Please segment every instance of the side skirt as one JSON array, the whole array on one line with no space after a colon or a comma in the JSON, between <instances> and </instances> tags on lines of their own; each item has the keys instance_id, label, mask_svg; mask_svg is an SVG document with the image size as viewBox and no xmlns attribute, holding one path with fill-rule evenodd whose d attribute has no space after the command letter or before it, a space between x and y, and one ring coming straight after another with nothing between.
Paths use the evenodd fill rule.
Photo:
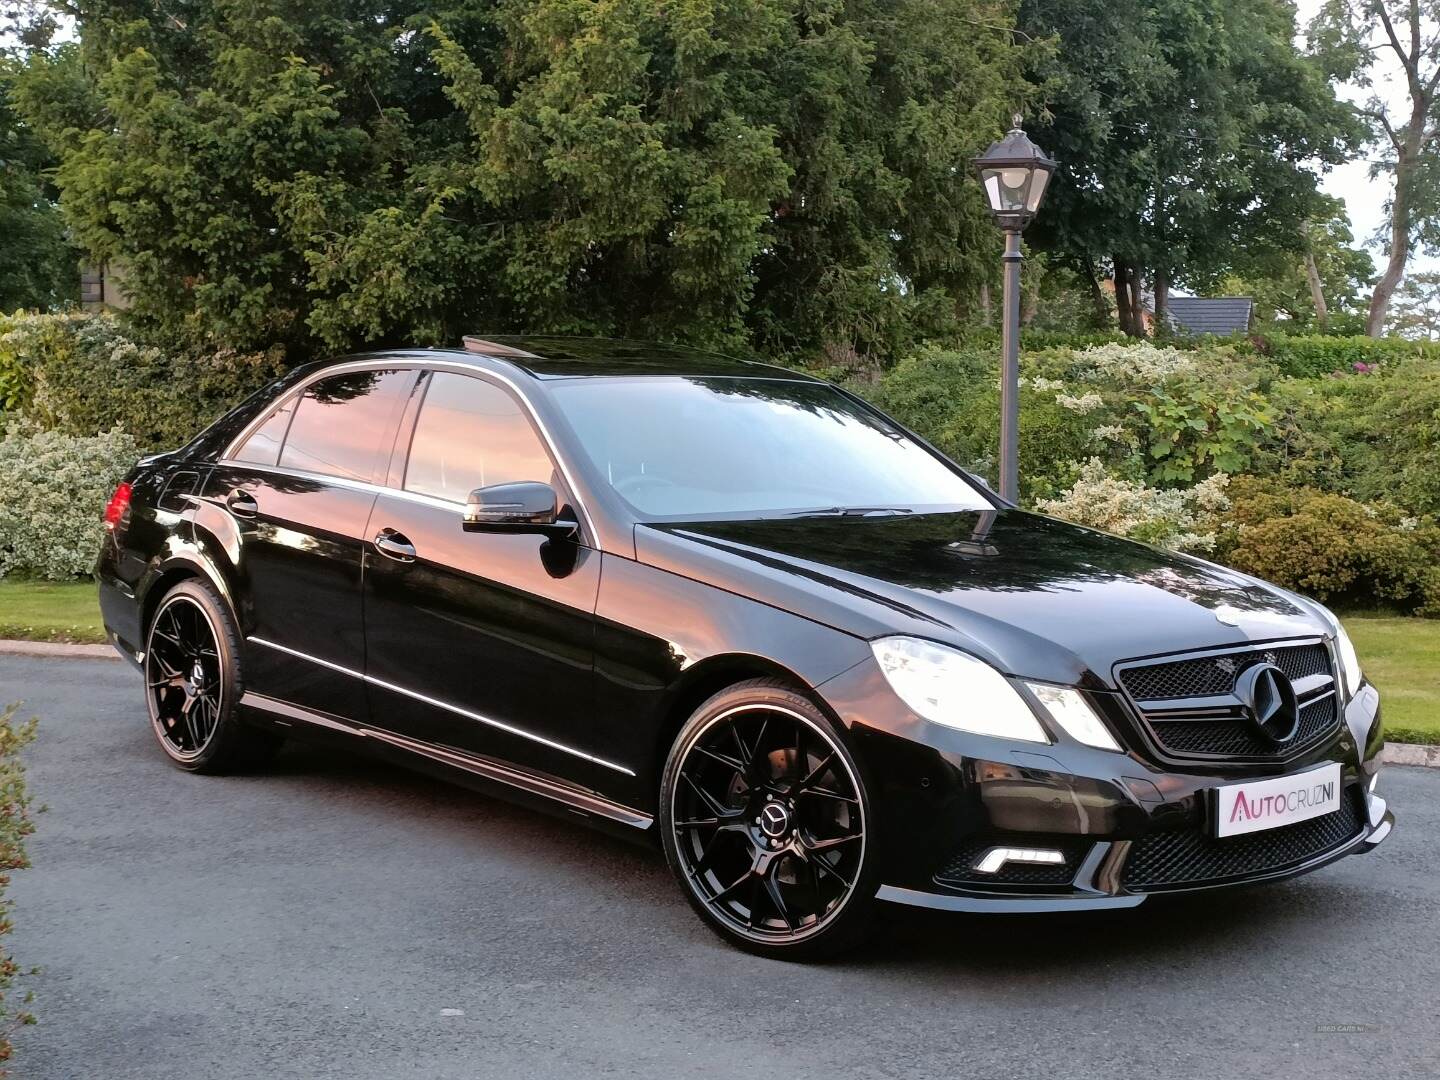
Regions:
<instances>
[{"instance_id":1,"label":"side skirt","mask_svg":"<svg viewBox=\"0 0 1440 1080\"><path fill-rule=\"evenodd\" d=\"M649 815L598 796L511 768L497 762L407 737L366 725L344 721L248 690L242 696L240 704L281 718L329 731L377 741L526 793L559 803L582 814L602 818L643 831L651 827L654 819Z\"/></svg>"}]
</instances>

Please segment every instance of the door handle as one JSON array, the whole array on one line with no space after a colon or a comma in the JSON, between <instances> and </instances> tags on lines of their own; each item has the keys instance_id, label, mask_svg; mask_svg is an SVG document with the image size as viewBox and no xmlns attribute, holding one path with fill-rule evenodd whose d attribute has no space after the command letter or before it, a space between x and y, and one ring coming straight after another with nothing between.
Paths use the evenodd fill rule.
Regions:
<instances>
[{"instance_id":1,"label":"door handle","mask_svg":"<svg viewBox=\"0 0 1440 1080\"><path fill-rule=\"evenodd\" d=\"M373 542L376 549L383 555L393 560L406 563L415 561L416 555L416 549L404 535L392 529L386 528L375 537Z\"/></svg>"},{"instance_id":2,"label":"door handle","mask_svg":"<svg viewBox=\"0 0 1440 1080\"><path fill-rule=\"evenodd\" d=\"M258 504L249 491L242 489L237 489L226 498L226 506L236 517L249 518L254 517L259 511Z\"/></svg>"}]
</instances>

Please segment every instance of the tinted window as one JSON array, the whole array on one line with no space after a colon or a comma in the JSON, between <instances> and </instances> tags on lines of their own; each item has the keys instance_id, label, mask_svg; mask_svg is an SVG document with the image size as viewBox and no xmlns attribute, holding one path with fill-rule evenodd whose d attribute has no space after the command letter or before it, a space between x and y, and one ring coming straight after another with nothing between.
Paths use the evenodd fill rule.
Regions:
<instances>
[{"instance_id":1,"label":"tinted window","mask_svg":"<svg viewBox=\"0 0 1440 1080\"><path fill-rule=\"evenodd\" d=\"M678 520L870 507L932 513L993 506L963 476L873 412L824 383L715 377L578 378L556 384L551 392L573 426L596 471L644 517Z\"/></svg>"},{"instance_id":2,"label":"tinted window","mask_svg":"<svg viewBox=\"0 0 1440 1080\"><path fill-rule=\"evenodd\" d=\"M399 393L416 376L414 371L362 371L324 378L310 387L301 398L284 443L279 462L280 466L368 482L373 480L378 451L383 440L390 436Z\"/></svg>"},{"instance_id":3,"label":"tinted window","mask_svg":"<svg viewBox=\"0 0 1440 1080\"><path fill-rule=\"evenodd\" d=\"M419 415L410 450L404 486L408 490L462 503L474 488L518 481L553 482L553 466L547 453L518 403L499 387L480 379L448 372L434 373Z\"/></svg>"},{"instance_id":4,"label":"tinted window","mask_svg":"<svg viewBox=\"0 0 1440 1080\"><path fill-rule=\"evenodd\" d=\"M294 409L296 398L292 396L276 409L270 415L232 455L235 460L265 465L275 465Z\"/></svg>"}]
</instances>

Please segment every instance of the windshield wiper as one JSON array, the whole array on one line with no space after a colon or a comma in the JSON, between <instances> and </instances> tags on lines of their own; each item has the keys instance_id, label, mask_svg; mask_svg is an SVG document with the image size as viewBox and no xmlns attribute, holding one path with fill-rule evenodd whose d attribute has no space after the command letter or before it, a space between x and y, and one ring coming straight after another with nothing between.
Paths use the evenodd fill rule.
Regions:
<instances>
[{"instance_id":1,"label":"windshield wiper","mask_svg":"<svg viewBox=\"0 0 1440 1080\"><path fill-rule=\"evenodd\" d=\"M797 518L801 517L848 516L855 517L912 514L912 509L901 507L869 506L834 506L797 511L785 514L784 516Z\"/></svg>"}]
</instances>

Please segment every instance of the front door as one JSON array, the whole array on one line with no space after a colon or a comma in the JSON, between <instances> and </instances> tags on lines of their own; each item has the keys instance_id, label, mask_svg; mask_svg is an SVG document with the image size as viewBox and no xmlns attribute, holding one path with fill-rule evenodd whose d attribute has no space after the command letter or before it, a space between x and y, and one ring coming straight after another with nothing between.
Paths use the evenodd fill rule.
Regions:
<instances>
[{"instance_id":1,"label":"front door","mask_svg":"<svg viewBox=\"0 0 1440 1080\"><path fill-rule=\"evenodd\" d=\"M567 499L550 455L519 401L506 389L481 377L441 371L430 375L402 469L390 473L399 490L379 495L370 518L365 555L365 615L368 687L373 723L406 737L519 766L528 771L591 787L597 749L590 745L594 613L601 555L581 540L552 539L540 534L466 532L461 528L466 497L473 488L523 480L551 483Z\"/></svg>"},{"instance_id":2,"label":"front door","mask_svg":"<svg viewBox=\"0 0 1440 1080\"><path fill-rule=\"evenodd\" d=\"M377 473L387 462L407 390L419 374L413 370L361 370L324 377L281 403L253 433L211 472L205 491L207 501L225 508L239 527L238 569L250 607L242 616L246 637L244 678L248 690L356 721L366 718L361 580L363 534L375 500Z\"/></svg>"}]
</instances>

